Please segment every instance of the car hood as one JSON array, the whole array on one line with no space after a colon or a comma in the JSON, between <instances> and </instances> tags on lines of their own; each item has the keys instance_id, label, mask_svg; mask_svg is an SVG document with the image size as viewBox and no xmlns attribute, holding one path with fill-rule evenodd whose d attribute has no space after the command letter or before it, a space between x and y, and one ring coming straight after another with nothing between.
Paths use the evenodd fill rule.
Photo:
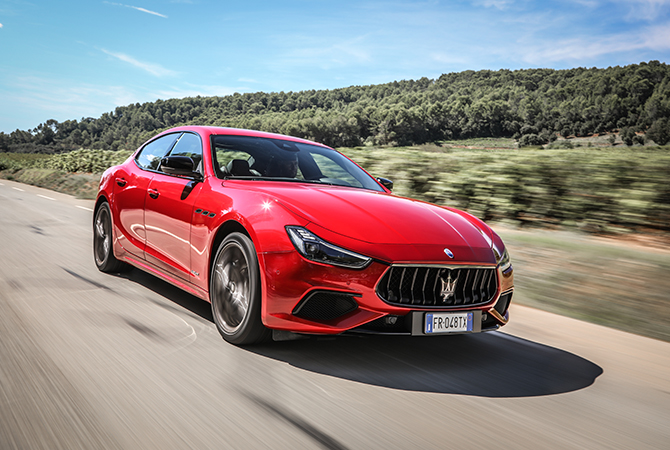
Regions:
<instances>
[{"instance_id":1,"label":"car hood","mask_svg":"<svg viewBox=\"0 0 670 450\"><path fill-rule=\"evenodd\" d=\"M310 222L307 227L321 237L335 244L387 261L415 261L444 263L453 262L465 262L495 264L495 258L491 249L491 236L483 236L488 232L474 225L463 212L386 193L354 188L288 183L272 183L272 185L257 185L254 189L273 197L289 210ZM445 249L449 250L455 257L449 257Z\"/></svg>"}]
</instances>

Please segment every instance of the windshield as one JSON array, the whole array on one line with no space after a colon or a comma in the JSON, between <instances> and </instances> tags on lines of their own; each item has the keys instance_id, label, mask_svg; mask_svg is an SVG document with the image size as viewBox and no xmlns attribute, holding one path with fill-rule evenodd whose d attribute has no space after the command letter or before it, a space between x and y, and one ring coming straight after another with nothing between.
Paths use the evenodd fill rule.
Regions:
<instances>
[{"instance_id":1,"label":"windshield","mask_svg":"<svg viewBox=\"0 0 670 450\"><path fill-rule=\"evenodd\" d=\"M347 186L383 191L377 182L355 164L335 150L314 145L278 139L248 136L226 135L212 136L213 164L218 178L228 178L257 179L292 182L303 182Z\"/></svg>"}]
</instances>

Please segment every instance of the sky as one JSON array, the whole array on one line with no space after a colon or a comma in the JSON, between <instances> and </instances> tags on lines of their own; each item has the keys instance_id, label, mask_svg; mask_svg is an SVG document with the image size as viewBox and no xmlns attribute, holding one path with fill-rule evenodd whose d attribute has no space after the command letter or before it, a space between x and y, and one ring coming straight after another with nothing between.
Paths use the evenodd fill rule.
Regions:
<instances>
[{"instance_id":1,"label":"sky","mask_svg":"<svg viewBox=\"0 0 670 450\"><path fill-rule=\"evenodd\" d=\"M595 67L621 66L654 60L670 62L670 0L478 0L464 1L291 0L287 1L129 0L110 1L88 0L48 1L0 0L0 131L31 130L50 118L60 121L95 117L124 105L195 96L222 96L236 93L316 90L385 83L402 79L438 78L441 74L466 70Z\"/></svg>"}]
</instances>

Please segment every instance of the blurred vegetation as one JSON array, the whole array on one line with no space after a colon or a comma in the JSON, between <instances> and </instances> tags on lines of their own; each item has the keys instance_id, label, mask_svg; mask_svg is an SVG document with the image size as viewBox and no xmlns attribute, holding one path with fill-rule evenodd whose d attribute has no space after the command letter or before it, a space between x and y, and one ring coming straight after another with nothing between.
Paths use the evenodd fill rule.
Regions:
<instances>
[{"instance_id":1,"label":"blurred vegetation","mask_svg":"<svg viewBox=\"0 0 670 450\"><path fill-rule=\"evenodd\" d=\"M395 183L394 190L396 194L465 210L486 221L511 222L517 225L566 226L599 233L637 231L655 231L666 232L670 230L670 154L667 147L601 148L582 147L573 149L544 149L538 148L478 150L437 147L425 147L372 149L368 148L340 149L373 175L392 179Z\"/></svg>"},{"instance_id":2,"label":"blurred vegetation","mask_svg":"<svg viewBox=\"0 0 670 450\"><path fill-rule=\"evenodd\" d=\"M72 173L96 173L100 174L109 167L120 164L124 161L131 155L132 151L110 151L81 149L72 152L53 155L12 153L0 153L0 171L9 169L15 171L22 169L40 168Z\"/></svg>"},{"instance_id":3,"label":"blurred vegetation","mask_svg":"<svg viewBox=\"0 0 670 450\"><path fill-rule=\"evenodd\" d=\"M119 151L87 150L81 149L73 152L54 155L15 153L0 153L0 177L50 189L75 196L79 198L92 199L96 197L101 173L109 167L123 162L131 155L131 151Z\"/></svg>"},{"instance_id":4,"label":"blurred vegetation","mask_svg":"<svg viewBox=\"0 0 670 450\"><path fill-rule=\"evenodd\" d=\"M163 100L120 106L98 118L91 117L61 122L51 119L30 130L16 130L8 134L0 132L0 152L59 153L81 148L116 150L121 149L133 150L156 133L174 126L191 124L225 126L274 132L310 139L336 147L351 147L365 145L390 146L406 146L446 140L497 137L514 138L521 145L537 145L549 143L558 137L584 136L620 130L626 144L634 144L646 139L662 146L670 141L670 66L655 60L622 67L559 70L547 69L472 71L445 74L436 79L403 80L379 85L357 86L331 90L236 94L220 97L201 97Z\"/></svg>"},{"instance_id":5,"label":"blurred vegetation","mask_svg":"<svg viewBox=\"0 0 670 450\"><path fill-rule=\"evenodd\" d=\"M512 223L519 226L570 227L594 233L649 232L667 233L670 229L670 153L667 147L634 147L520 148L504 148L506 141L489 140L486 148L477 149L449 147L452 143L390 148L361 147L339 149L375 176L381 176L394 180L396 194L465 210L486 221ZM130 155L129 151L78 150L69 153L45 155L0 153L0 169L6 178L12 177L20 182L19 176L28 177L27 173L16 175L19 171L27 169L52 171L34 173L102 173L107 167L123 162ZM93 196L97 187L94 183L88 196ZM469 143L481 145L481 140Z\"/></svg>"}]
</instances>

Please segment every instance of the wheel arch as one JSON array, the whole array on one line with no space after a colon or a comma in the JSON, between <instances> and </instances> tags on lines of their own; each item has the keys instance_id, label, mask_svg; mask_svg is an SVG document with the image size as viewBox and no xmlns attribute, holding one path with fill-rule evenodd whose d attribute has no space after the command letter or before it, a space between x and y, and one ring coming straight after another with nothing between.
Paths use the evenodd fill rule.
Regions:
<instances>
[{"instance_id":1,"label":"wheel arch","mask_svg":"<svg viewBox=\"0 0 670 450\"><path fill-rule=\"evenodd\" d=\"M214 238L211 243L209 254L209 259L207 269L207 290L209 291L212 267L218 247L225 239L229 235L234 232L238 232L243 234L253 241L249 232L241 223L233 219L230 219L220 225L215 234Z\"/></svg>"},{"instance_id":2,"label":"wheel arch","mask_svg":"<svg viewBox=\"0 0 670 450\"><path fill-rule=\"evenodd\" d=\"M105 202L109 204L110 204L110 208L111 210L111 205L108 198L107 198L105 194L102 194L98 196L98 197L95 204L93 214L95 217L95 214L99 208L101 204Z\"/></svg>"}]
</instances>

